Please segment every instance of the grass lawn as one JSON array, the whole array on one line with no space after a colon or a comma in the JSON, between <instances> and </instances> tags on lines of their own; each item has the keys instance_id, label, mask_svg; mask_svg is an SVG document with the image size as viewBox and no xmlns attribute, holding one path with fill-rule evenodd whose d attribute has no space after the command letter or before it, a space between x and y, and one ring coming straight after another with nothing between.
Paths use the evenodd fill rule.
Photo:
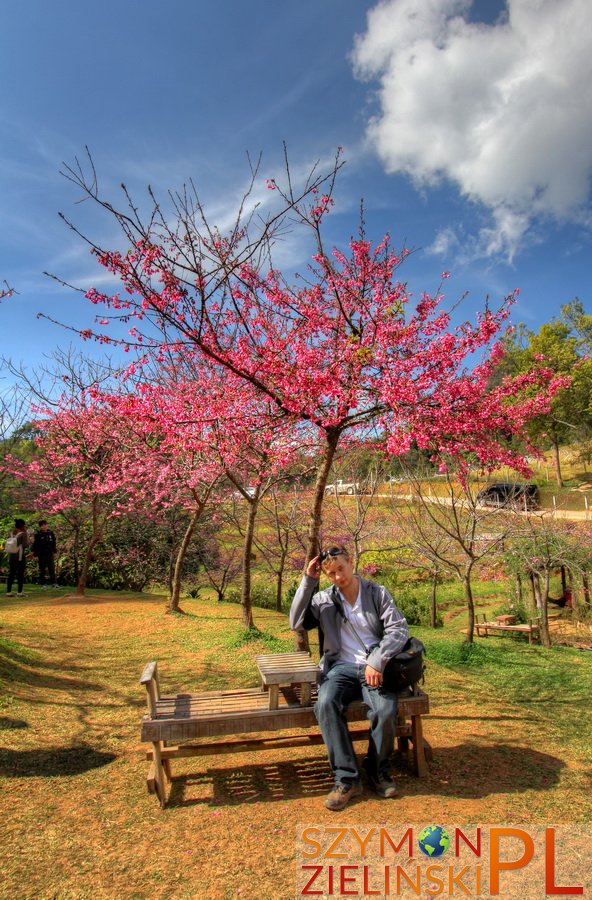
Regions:
<instances>
[{"instance_id":1,"label":"grass lawn","mask_svg":"<svg viewBox=\"0 0 592 900\"><path fill-rule=\"evenodd\" d=\"M0 785L3 797L1 898L232 898L285 898L293 896L296 824L339 825L402 823L460 825L473 822L511 824L591 823L592 719L592 653L560 647L550 652L512 638L488 638L469 648L461 645L462 614L446 616L447 625L436 632L414 628L428 648L427 686L433 713L425 722L425 732L435 751L429 777L418 781L403 762L395 773L402 796L386 802L367 794L336 816L322 806L331 783L323 747L174 760L171 798L165 811L145 789L147 765L138 736L145 699L137 681L147 660L158 659L163 693L256 684L255 653L293 649L286 617L270 610L254 610L261 637L247 640L240 630L240 607L200 599L183 601L187 616L165 616L163 597L93 592L85 599L32 589L26 599L0 597Z\"/></svg>"}]
</instances>

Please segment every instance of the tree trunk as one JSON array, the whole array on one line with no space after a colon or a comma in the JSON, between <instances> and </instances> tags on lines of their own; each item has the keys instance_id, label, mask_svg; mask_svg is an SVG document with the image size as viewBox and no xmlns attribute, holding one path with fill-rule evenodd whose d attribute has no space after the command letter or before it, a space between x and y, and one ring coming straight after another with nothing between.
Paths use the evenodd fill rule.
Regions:
<instances>
[{"instance_id":1,"label":"tree trunk","mask_svg":"<svg viewBox=\"0 0 592 900\"><path fill-rule=\"evenodd\" d=\"M279 613L282 611L283 591L283 580L287 550L282 550L279 562L279 567L276 573L277 576L276 581L276 609Z\"/></svg>"},{"instance_id":2,"label":"tree trunk","mask_svg":"<svg viewBox=\"0 0 592 900\"><path fill-rule=\"evenodd\" d=\"M92 532L91 537L86 549L79 577L77 583L76 596L85 596L89 570L95 546L100 542L102 536L99 522L100 504L99 498L95 497L92 502Z\"/></svg>"},{"instance_id":3,"label":"tree trunk","mask_svg":"<svg viewBox=\"0 0 592 900\"><path fill-rule=\"evenodd\" d=\"M100 542L100 535L93 535L88 544L83 560L77 584L76 593L77 596L85 596L86 587L88 578L88 574L95 546Z\"/></svg>"},{"instance_id":4,"label":"tree trunk","mask_svg":"<svg viewBox=\"0 0 592 900\"><path fill-rule=\"evenodd\" d=\"M183 565L195 528L203 510L204 504L202 503L197 506L192 515L183 537L177 553L173 574L169 599L167 605L167 612L172 613L181 613L180 604L180 593L181 589Z\"/></svg>"},{"instance_id":5,"label":"tree trunk","mask_svg":"<svg viewBox=\"0 0 592 900\"><path fill-rule=\"evenodd\" d=\"M536 609L538 605L537 600L537 595L534 572L530 571L529 574L529 579L531 583L532 599L532 609Z\"/></svg>"},{"instance_id":6,"label":"tree trunk","mask_svg":"<svg viewBox=\"0 0 592 900\"><path fill-rule=\"evenodd\" d=\"M340 436L340 431L328 428L326 432L326 442L323 457L317 473L314 492L313 505L310 517L306 556L304 567L305 571L311 559L318 555L319 549L319 537L322 520L322 509L326 485L337 448Z\"/></svg>"},{"instance_id":7,"label":"tree trunk","mask_svg":"<svg viewBox=\"0 0 592 900\"><path fill-rule=\"evenodd\" d=\"M583 596L584 602L590 605L590 586L588 577L587 573L583 573L582 578Z\"/></svg>"},{"instance_id":8,"label":"tree trunk","mask_svg":"<svg viewBox=\"0 0 592 900\"><path fill-rule=\"evenodd\" d=\"M471 579L471 568L464 572L463 580L464 598L467 606L468 616L468 624L465 642L470 644L473 643L474 634L475 618L474 598L473 597Z\"/></svg>"},{"instance_id":9,"label":"tree trunk","mask_svg":"<svg viewBox=\"0 0 592 900\"><path fill-rule=\"evenodd\" d=\"M437 595L438 573L434 571L432 578L431 594L430 617L430 626L435 629L437 625Z\"/></svg>"},{"instance_id":10,"label":"tree trunk","mask_svg":"<svg viewBox=\"0 0 592 900\"><path fill-rule=\"evenodd\" d=\"M559 450L559 446L557 438L553 437L553 457L555 472L556 482L558 487L563 487L563 484Z\"/></svg>"},{"instance_id":11,"label":"tree trunk","mask_svg":"<svg viewBox=\"0 0 592 900\"><path fill-rule=\"evenodd\" d=\"M521 606L523 602L522 581L520 572L516 576L516 596L518 602Z\"/></svg>"},{"instance_id":12,"label":"tree trunk","mask_svg":"<svg viewBox=\"0 0 592 900\"><path fill-rule=\"evenodd\" d=\"M546 569L540 599L541 622L540 626L541 642L544 647L550 648L551 644L548 623L548 602L550 582L550 570Z\"/></svg>"},{"instance_id":13,"label":"tree trunk","mask_svg":"<svg viewBox=\"0 0 592 900\"><path fill-rule=\"evenodd\" d=\"M243 547L242 570L241 600L243 624L246 629L254 628L251 599L251 559L256 517L259 499L259 486L257 486L254 496L249 501L249 506Z\"/></svg>"},{"instance_id":14,"label":"tree trunk","mask_svg":"<svg viewBox=\"0 0 592 900\"><path fill-rule=\"evenodd\" d=\"M325 489L340 437L340 431L331 429L326 429L326 442L323 457L317 473L314 492L313 506L310 519L306 555L303 574L312 558L318 555L320 549L319 538L322 519L322 511ZM296 650L309 652L310 648L307 631L296 631Z\"/></svg>"},{"instance_id":15,"label":"tree trunk","mask_svg":"<svg viewBox=\"0 0 592 900\"><path fill-rule=\"evenodd\" d=\"M173 591L174 578L175 566L175 562L176 556L172 548L169 556L167 576L167 584L169 593L169 597L172 597Z\"/></svg>"}]
</instances>

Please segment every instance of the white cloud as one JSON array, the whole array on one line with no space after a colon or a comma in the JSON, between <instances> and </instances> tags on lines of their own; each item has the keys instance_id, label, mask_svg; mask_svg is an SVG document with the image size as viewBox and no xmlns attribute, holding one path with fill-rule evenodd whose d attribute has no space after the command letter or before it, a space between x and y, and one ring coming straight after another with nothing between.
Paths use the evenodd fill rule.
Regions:
<instances>
[{"instance_id":1,"label":"white cloud","mask_svg":"<svg viewBox=\"0 0 592 900\"><path fill-rule=\"evenodd\" d=\"M491 225L483 229L479 237L482 253L513 255L537 216L582 222L588 200L592 162L592 56L589 38L589 0L507 0L507 15L493 25L466 21L472 0L383 0L369 14L366 34L357 37L352 58L358 77L379 79L380 112L369 124L368 133L388 172L408 174L418 186L430 186L447 179L455 184L464 196L486 206L492 213Z\"/></svg>"},{"instance_id":2,"label":"white cloud","mask_svg":"<svg viewBox=\"0 0 592 900\"><path fill-rule=\"evenodd\" d=\"M445 257L449 256L450 252L458 247L459 243L459 239L453 228L448 227L439 231L432 245L426 250L430 254Z\"/></svg>"}]
</instances>

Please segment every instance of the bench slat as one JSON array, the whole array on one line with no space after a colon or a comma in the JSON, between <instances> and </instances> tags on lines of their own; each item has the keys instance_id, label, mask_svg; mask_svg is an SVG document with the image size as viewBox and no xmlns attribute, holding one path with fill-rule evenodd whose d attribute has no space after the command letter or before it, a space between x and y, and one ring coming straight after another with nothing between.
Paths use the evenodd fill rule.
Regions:
<instances>
[{"instance_id":1,"label":"bench slat","mask_svg":"<svg viewBox=\"0 0 592 900\"><path fill-rule=\"evenodd\" d=\"M143 741L165 740L170 741L180 741L225 734L239 734L316 726L313 708L288 705L283 697L278 709L271 710L267 707L265 695L258 691L250 691L244 699L247 705L231 708L225 708L218 705L201 702L195 706L185 703L176 711L184 710L184 715L175 715L175 704L170 702L163 706L164 698L158 702L158 718L145 718L142 723L141 737ZM420 715L429 713L429 699L422 691L418 696L403 696L399 702L400 715ZM367 718L367 708L363 702L359 701L349 705L347 712L347 721L359 721ZM173 701L177 698L166 698Z\"/></svg>"}]
</instances>

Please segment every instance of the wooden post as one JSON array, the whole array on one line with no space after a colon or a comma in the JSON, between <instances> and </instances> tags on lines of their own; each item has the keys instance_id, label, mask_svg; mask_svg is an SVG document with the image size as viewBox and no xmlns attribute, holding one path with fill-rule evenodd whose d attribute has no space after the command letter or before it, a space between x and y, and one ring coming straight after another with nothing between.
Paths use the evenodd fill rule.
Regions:
<instances>
[{"instance_id":1,"label":"wooden post","mask_svg":"<svg viewBox=\"0 0 592 900\"><path fill-rule=\"evenodd\" d=\"M411 716L411 727L415 770L418 777L425 777L427 774L427 765L425 755L423 733L421 715Z\"/></svg>"},{"instance_id":2,"label":"wooden post","mask_svg":"<svg viewBox=\"0 0 592 900\"><path fill-rule=\"evenodd\" d=\"M269 684L269 710L277 710L279 705L279 684Z\"/></svg>"},{"instance_id":3,"label":"wooden post","mask_svg":"<svg viewBox=\"0 0 592 900\"><path fill-rule=\"evenodd\" d=\"M156 792L159 799L161 808L165 808L166 800L165 775L161 753L161 741L153 741L153 757L154 777Z\"/></svg>"},{"instance_id":4,"label":"wooden post","mask_svg":"<svg viewBox=\"0 0 592 900\"><path fill-rule=\"evenodd\" d=\"M409 742L408 737L404 736L397 736L397 748L399 752L403 754L408 752ZM406 726L406 716L398 711L397 716L397 726Z\"/></svg>"}]
</instances>

